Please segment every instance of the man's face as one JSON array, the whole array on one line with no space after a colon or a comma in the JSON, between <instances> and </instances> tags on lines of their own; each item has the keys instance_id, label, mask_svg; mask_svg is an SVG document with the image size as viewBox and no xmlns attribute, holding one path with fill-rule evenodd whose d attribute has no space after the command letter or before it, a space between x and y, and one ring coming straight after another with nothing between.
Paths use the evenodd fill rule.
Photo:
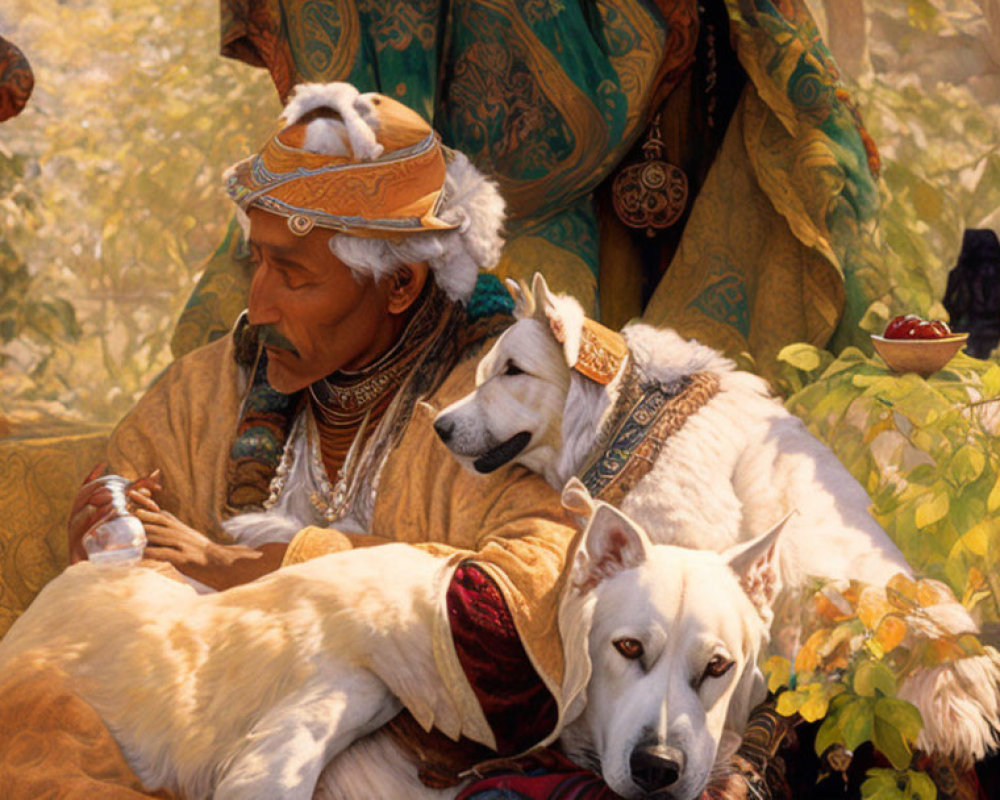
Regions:
<instances>
[{"instance_id":1,"label":"man's face","mask_svg":"<svg viewBox=\"0 0 1000 800\"><path fill-rule=\"evenodd\" d=\"M289 230L285 218L257 209L251 209L250 249L256 266L249 292L249 322L262 328L261 335L268 358L267 376L271 387L283 393L292 393L337 370L360 368L387 350L393 344L394 330L389 321L386 287L368 278L357 280L348 267L329 250L330 231L317 228L305 236L297 236Z\"/></svg>"}]
</instances>

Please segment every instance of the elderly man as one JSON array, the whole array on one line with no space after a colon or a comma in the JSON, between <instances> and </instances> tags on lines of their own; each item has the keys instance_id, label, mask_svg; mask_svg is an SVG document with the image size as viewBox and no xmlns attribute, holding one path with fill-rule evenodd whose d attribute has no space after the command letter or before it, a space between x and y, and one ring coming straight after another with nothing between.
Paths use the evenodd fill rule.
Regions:
<instances>
[{"instance_id":1,"label":"elderly man","mask_svg":"<svg viewBox=\"0 0 1000 800\"><path fill-rule=\"evenodd\" d=\"M557 713L552 691L560 683L563 665L554 618L559 576L573 534L556 497L540 478L518 468L498 471L486 479L465 473L435 438L427 408L445 405L471 388L478 349L508 318L490 313L490 282L480 281L475 314L469 305L480 267L491 267L499 257L503 204L494 186L461 154L447 151L421 117L385 95L359 93L348 84L302 85L285 109L279 129L257 154L234 166L227 175L227 188L238 207L256 266L247 311L229 335L175 362L117 428L109 445L109 470L134 479L159 470L154 498L133 491L148 536L147 558L169 563L190 579L220 590L287 564L333 552L398 540L452 559L455 567L432 626L436 637L451 637L460 667L440 681L464 703L480 704L499 752L520 751L553 729ZM81 558L80 539L107 499L100 488L83 487L69 529L71 552ZM494 280L493 309L507 301Z\"/></svg>"}]
</instances>

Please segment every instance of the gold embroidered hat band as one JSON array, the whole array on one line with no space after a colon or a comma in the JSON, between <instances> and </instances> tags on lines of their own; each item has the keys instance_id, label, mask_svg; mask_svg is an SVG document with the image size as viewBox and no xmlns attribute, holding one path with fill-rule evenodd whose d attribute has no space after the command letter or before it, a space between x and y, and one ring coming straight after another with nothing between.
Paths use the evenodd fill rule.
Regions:
<instances>
[{"instance_id":1,"label":"gold embroidered hat band","mask_svg":"<svg viewBox=\"0 0 1000 800\"><path fill-rule=\"evenodd\" d=\"M228 194L244 213L255 207L287 218L290 231L304 236L316 226L364 237L380 237L458 228L436 216L443 199L448 152L430 126L415 112L392 98L376 93L360 94L350 84L333 84L306 84L299 87L282 115L282 124L258 153L232 166L225 176Z\"/></svg>"}]
</instances>

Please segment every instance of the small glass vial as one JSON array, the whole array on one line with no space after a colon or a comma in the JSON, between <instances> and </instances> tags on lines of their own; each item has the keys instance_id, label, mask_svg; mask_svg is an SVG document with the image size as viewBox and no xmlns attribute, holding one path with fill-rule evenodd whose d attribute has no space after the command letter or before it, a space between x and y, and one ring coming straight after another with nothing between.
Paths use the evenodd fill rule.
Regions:
<instances>
[{"instance_id":1,"label":"small glass vial","mask_svg":"<svg viewBox=\"0 0 1000 800\"><path fill-rule=\"evenodd\" d=\"M97 564L122 565L134 564L141 560L147 542L142 522L128 511L126 492L132 482L120 475L109 475L94 480L92 484L103 484L111 491L113 512L86 532L82 538L82 544L88 555L88 560Z\"/></svg>"}]
</instances>

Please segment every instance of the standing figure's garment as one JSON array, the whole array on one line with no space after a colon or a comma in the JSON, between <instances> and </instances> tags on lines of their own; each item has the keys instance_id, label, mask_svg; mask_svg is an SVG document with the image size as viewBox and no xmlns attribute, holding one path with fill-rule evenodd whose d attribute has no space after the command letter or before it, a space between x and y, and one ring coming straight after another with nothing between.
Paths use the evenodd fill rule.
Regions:
<instances>
[{"instance_id":1,"label":"standing figure's garment","mask_svg":"<svg viewBox=\"0 0 1000 800\"><path fill-rule=\"evenodd\" d=\"M615 328L637 315L735 356L748 351L766 375L782 346L799 341L838 349L844 345L871 346L858 323L873 300L889 301L891 288L878 235L878 158L803 0L722 0L568 0L558 3L524 3L507 0L388 2L272 0L222 0L222 53L269 70L282 99L298 83L347 80L363 90L379 90L416 110L452 145L498 182L508 206L507 241L497 274L528 279L540 270L555 290L576 296L592 316ZM663 160L684 170L690 183L685 212L672 228L653 238L624 228L608 205L611 183L645 158L642 151L659 113ZM230 235L211 259L175 330L172 349L179 356L229 328L246 302L238 237Z\"/></svg>"}]
</instances>

